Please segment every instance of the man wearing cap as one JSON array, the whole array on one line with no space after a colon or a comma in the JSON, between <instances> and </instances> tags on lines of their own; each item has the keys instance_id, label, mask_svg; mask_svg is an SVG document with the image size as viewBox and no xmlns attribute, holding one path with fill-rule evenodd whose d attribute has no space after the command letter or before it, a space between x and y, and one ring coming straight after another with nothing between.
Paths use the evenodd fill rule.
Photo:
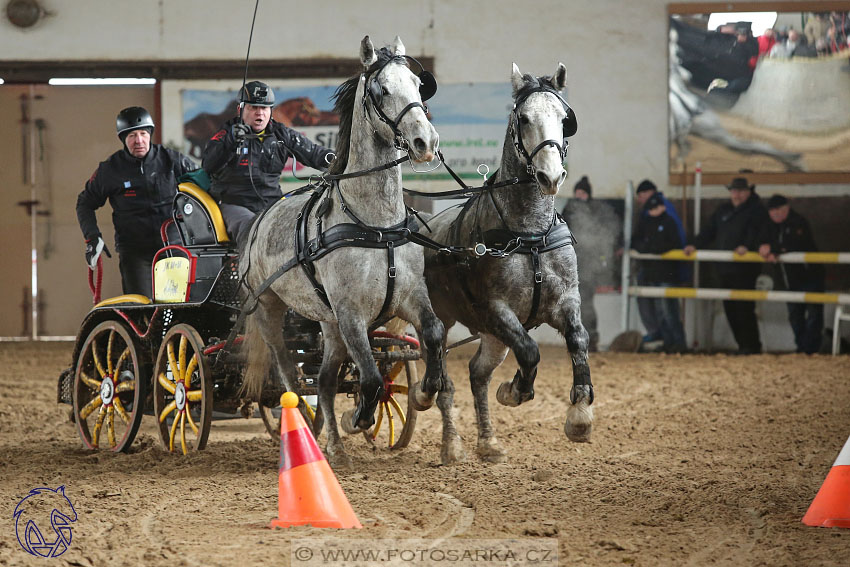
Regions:
<instances>
[{"instance_id":1,"label":"man wearing cap","mask_svg":"<svg viewBox=\"0 0 850 567\"><path fill-rule=\"evenodd\" d=\"M755 186L750 184L745 177L737 177L727 186L730 196L729 202L720 205L700 232L684 250L686 254L691 254L698 248L735 251L739 255L758 250L762 232L769 221L766 210L755 190ZM755 310L755 302L726 300L722 304L737 345L739 354L760 354L762 347ZM762 267L757 263L735 262L715 262L714 272L721 287L735 289L755 289L755 283Z\"/></svg>"},{"instance_id":2,"label":"man wearing cap","mask_svg":"<svg viewBox=\"0 0 850 567\"><path fill-rule=\"evenodd\" d=\"M786 290L808 292L824 292L825 271L822 264L777 263L776 255L788 252L814 252L818 250L809 224L805 218L791 208L787 198L781 195L774 195L768 200L767 207L770 220L762 234L759 254L768 261L775 263L781 284ZM797 352L812 354L818 352L820 348L824 318L823 303L787 303L789 320L795 339Z\"/></svg>"},{"instance_id":3,"label":"man wearing cap","mask_svg":"<svg viewBox=\"0 0 850 567\"><path fill-rule=\"evenodd\" d=\"M681 243L677 248L682 246L686 241L686 234L681 220L674 206L655 185L651 180L645 179L639 183L636 189L636 200L637 206L640 211L635 232L642 230L641 225L650 218L647 202L654 196L659 195L665 207L665 212L673 221ZM660 323L655 316L657 309L653 298L638 297L637 302L639 314L646 331L643 342L650 342L662 339ZM688 282L691 276L690 266L685 262L679 262L676 268L676 281L671 283L675 284ZM645 277L644 270L649 267L650 262L642 262L637 273L637 283L642 286L650 284Z\"/></svg>"},{"instance_id":4,"label":"man wearing cap","mask_svg":"<svg viewBox=\"0 0 850 567\"><path fill-rule=\"evenodd\" d=\"M187 172L197 170L197 165L181 153L150 142L155 127L151 115L143 107L127 107L118 114L116 122L117 133L124 147L99 164L77 199L76 210L79 223L86 241L86 263L93 271L102 252L109 254L99 230L95 211L109 201L113 211L112 218L115 231L115 246L118 253L123 293L151 296L151 263L156 251L163 246L159 230L163 222L171 218L172 202L177 189L177 178Z\"/></svg>"},{"instance_id":5,"label":"man wearing cap","mask_svg":"<svg viewBox=\"0 0 850 567\"><path fill-rule=\"evenodd\" d=\"M270 87L259 81L250 81L240 91L239 116L228 121L211 138L203 151L202 166L211 178L210 193L219 203L226 227L232 239L240 241L256 215L281 197L280 177L289 157L316 169L326 169L334 155L332 151L311 141L306 137L270 118L275 95Z\"/></svg>"},{"instance_id":6,"label":"man wearing cap","mask_svg":"<svg viewBox=\"0 0 850 567\"><path fill-rule=\"evenodd\" d=\"M645 201L646 218L641 218L634 233L632 241L634 249L641 253L660 254L673 249L681 249L683 245L683 238L679 235L675 221L667 212L663 196L658 191ZM686 343L684 331L680 316L678 299L670 297L642 298L647 300L646 305L652 312L652 320L657 321L660 337L663 341L663 350L668 353L678 353L686 351ZM642 285L661 287L675 286L679 282L677 262L666 260L641 260Z\"/></svg>"},{"instance_id":7,"label":"man wearing cap","mask_svg":"<svg viewBox=\"0 0 850 567\"><path fill-rule=\"evenodd\" d=\"M574 198L569 199L563 211L563 215L576 239L575 246L577 255L582 322L589 334L589 349L592 353L598 349L599 335L597 325L597 316L594 304L595 291L600 285L612 283L614 272L613 254L622 234L622 221L610 205L592 198L592 187L587 176L583 176L574 186Z\"/></svg>"}]
</instances>

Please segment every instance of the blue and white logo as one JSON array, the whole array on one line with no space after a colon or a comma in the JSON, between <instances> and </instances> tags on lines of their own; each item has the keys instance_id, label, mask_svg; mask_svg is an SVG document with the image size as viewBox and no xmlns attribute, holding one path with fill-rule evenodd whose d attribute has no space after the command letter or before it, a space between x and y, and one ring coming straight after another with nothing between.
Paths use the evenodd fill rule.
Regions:
<instances>
[{"instance_id":1,"label":"blue and white logo","mask_svg":"<svg viewBox=\"0 0 850 567\"><path fill-rule=\"evenodd\" d=\"M61 486L54 490L46 487L32 489L17 505L14 512L16 536L21 547L32 555L40 557L58 557L68 550L72 539L72 525L77 519L77 514L72 504L65 494L65 487Z\"/></svg>"},{"instance_id":2,"label":"blue and white logo","mask_svg":"<svg viewBox=\"0 0 850 567\"><path fill-rule=\"evenodd\" d=\"M125 189L129 189L131 186L131 182L129 181L125 181L124 183L124 187Z\"/></svg>"}]
</instances>

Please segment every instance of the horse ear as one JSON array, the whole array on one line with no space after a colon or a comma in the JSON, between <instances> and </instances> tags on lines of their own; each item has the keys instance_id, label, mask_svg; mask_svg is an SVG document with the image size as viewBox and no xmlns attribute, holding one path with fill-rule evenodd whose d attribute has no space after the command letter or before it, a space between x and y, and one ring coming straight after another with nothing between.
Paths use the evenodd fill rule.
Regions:
<instances>
[{"instance_id":1,"label":"horse ear","mask_svg":"<svg viewBox=\"0 0 850 567\"><path fill-rule=\"evenodd\" d=\"M513 96L515 97L525 84L525 82L522 74L516 63L512 63L512 73L511 80L513 92Z\"/></svg>"},{"instance_id":2,"label":"horse ear","mask_svg":"<svg viewBox=\"0 0 850 567\"><path fill-rule=\"evenodd\" d=\"M401 37L397 35L395 38L391 47L394 55L399 56L404 56L406 51L405 47L400 38Z\"/></svg>"},{"instance_id":3,"label":"horse ear","mask_svg":"<svg viewBox=\"0 0 850 567\"><path fill-rule=\"evenodd\" d=\"M360 51L360 56L361 62L365 69L367 69L377 61L377 55L373 45L368 35L366 35L361 42Z\"/></svg>"},{"instance_id":4,"label":"horse ear","mask_svg":"<svg viewBox=\"0 0 850 567\"><path fill-rule=\"evenodd\" d=\"M556 89L559 91L563 90L566 85L567 75L567 71L565 66L563 63L559 62L556 72L552 75L552 82Z\"/></svg>"}]
</instances>

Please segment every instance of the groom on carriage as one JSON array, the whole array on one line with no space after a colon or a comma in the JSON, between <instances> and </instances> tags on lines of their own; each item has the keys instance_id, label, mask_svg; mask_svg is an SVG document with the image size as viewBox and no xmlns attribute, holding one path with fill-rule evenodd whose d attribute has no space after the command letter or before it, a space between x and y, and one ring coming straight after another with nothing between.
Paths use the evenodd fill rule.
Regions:
<instances>
[{"instance_id":1,"label":"groom on carriage","mask_svg":"<svg viewBox=\"0 0 850 567\"><path fill-rule=\"evenodd\" d=\"M210 139L203 152L202 166L212 180L209 192L219 204L228 233L236 242L240 239L257 214L281 197L280 177L288 158L292 157L313 168L324 170L335 155L331 150L312 142L305 136L271 119L271 108L274 104L274 93L268 85L259 81L250 81L239 92L239 116L227 121Z\"/></svg>"}]
</instances>

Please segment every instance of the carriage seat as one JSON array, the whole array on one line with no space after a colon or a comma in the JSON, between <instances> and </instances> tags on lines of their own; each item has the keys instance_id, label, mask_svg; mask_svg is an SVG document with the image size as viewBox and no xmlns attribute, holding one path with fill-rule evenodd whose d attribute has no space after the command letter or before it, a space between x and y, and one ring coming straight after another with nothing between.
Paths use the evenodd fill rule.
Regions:
<instances>
[{"instance_id":1,"label":"carriage seat","mask_svg":"<svg viewBox=\"0 0 850 567\"><path fill-rule=\"evenodd\" d=\"M174 201L173 216L184 243L187 246L211 245L234 246L227 233L222 215L218 205L212 197L195 183L183 182L178 185L178 191Z\"/></svg>"}]
</instances>

